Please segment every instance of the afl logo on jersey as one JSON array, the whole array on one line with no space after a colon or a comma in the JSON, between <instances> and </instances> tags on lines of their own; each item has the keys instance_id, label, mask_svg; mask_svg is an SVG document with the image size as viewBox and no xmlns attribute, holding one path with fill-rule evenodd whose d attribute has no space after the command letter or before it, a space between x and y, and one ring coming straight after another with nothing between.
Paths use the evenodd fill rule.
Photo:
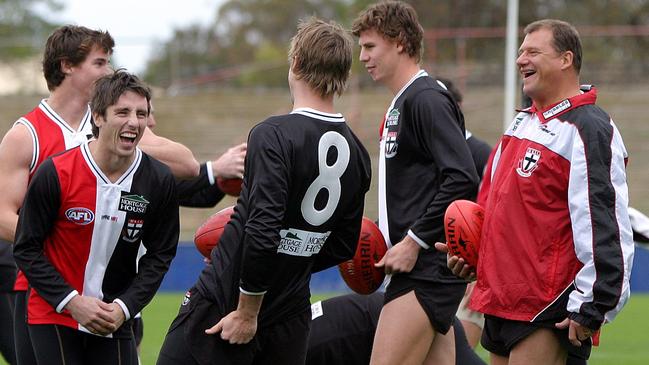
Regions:
<instances>
[{"instance_id":1,"label":"afl logo on jersey","mask_svg":"<svg viewBox=\"0 0 649 365\"><path fill-rule=\"evenodd\" d=\"M76 224L81 225L86 225L92 223L94 220L94 213L89 209L81 207L75 207L73 208L69 208L65 213L66 218L70 221Z\"/></svg>"}]
</instances>

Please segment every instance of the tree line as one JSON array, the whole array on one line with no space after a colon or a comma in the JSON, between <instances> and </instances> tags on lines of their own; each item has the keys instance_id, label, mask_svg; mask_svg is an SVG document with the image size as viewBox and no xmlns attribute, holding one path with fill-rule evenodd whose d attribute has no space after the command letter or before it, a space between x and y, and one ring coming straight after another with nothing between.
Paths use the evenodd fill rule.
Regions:
<instances>
[{"instance_id":1,"label":"tree line","mask_svg":"<svg viewBox=\"0 0 649 365\"><path fill-rule=\"evenodd\" d=\"M144 77L148 82L161 87L200 87L212 85L249 86L284 86L287 63L286 52L290 38L294 33L298 20L313 15L327 19L332 19L348 27L359 12L373 1L365 0L228 0L216 11L212 22L205 26L195 25L175 30L172 37L160 44L148 62ZM568 21L577 26L607 26L612 25L649 26L649 0L599 0L577 1L551 0L519 0L519 22L521 26L539 18L556 18ZM43 46L33 48L34 44L43 44L46 36L57 25L45 19L34 10L36 6L55 12L63 7L59 0L0 0L0 60L14 59L40 53ZM507 0L408 0L417 11L422 24L426 29L479 27L483 28L506 27ZM619 69L639 75L649 75L649 36L630 37L583 37L585 66L590 63L599 65L620 64ZM504 63L504 39L466 39L464 44L466 62L499 65ZM456 63L458 38L436 42L434 62Z\"/></svg>"}]
</instances>

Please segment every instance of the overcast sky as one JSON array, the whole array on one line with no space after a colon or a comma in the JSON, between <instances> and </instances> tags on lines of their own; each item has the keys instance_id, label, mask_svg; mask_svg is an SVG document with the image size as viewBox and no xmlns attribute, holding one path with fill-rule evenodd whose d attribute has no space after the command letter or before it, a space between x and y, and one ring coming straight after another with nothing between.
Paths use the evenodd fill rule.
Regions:
<instances>
[{"instance_id":1,"label":"overcast sky","mask_svg":"<svg viewBox=\"0 0 649 365\"><path fill-rule=\"evenodd\" d=\"M197 23L205 25L212 21L222 0L61 0L65 7L61 12L50 17L58 22L81 25L96 29L108 30L115 39L116 45L114 52L114 66L127 68L130 72L141 73L144 68L154 46L170 38L174 28L182 27Z\"/></svg>"}]
</instances>

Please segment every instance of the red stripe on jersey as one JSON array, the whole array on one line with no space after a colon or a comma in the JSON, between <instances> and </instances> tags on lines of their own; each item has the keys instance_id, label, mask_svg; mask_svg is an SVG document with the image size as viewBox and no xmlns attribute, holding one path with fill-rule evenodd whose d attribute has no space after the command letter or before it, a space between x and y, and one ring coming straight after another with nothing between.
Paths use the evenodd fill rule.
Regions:
<instances>
[{"instance_id":1,"label":"red stripe on jersey","mask_svg":"<svg viewBox=\"0 0 649 365\"><path fill-rule=\"evenodd\" d=\"M66 149L64 137L60 127L55 123L38 107L22 117L29 121L34 128L36 133L38 146L32 146L38 150L38 154L36 162L32 171L30 171L29 178L30 181L36 170L45 159ZM26 291L28 288L28 281L22 272L18 271L14 286L14 290L19 291Z\"/></svg>"},{"instance_id":2,"label":"red stripe on jersey","mask_svg":"<svg viewBox=\"0 0 649 365\"><path fill-rule=\"evenodd\" d=\"M84 281L86 266L90 252L95 220L96 205L97 185L96 177L88 167L81 152L80 148L64 155L52 158L56 167L61 189L61 206L59 210L57 222L44 243L44 254L68 284L79 292L83 294ZM30 324L60 324L77 329L78 323L66 313L62 314L56 313L54 308L33 290L29 297L28 316Z\"/></svg>"},{"instance_id":3,"label":"red stripe on jersey","mask_svg":"<svg viewBox=\"0 0 649 365\"><path fill-rule=\"evenodd\" d=\"M51 156L64 151L69 148L76 147L76 145L66 145L65 137L63 127L52 119L43 109L48 104L44 101L39 105L27 114L22 117L28 120L35 130L38 146L33 146L38 152L37 158L34 167L30 172L29 181L37 169L45 159ZM28 288L28 283L23 273L19 269L14 286L14 290L19 291L26 291ZM82 133L91 134L91 123L85 123ZM73 131L66 131L68 133L72 135Z\"/></svg>"}]
</instances>

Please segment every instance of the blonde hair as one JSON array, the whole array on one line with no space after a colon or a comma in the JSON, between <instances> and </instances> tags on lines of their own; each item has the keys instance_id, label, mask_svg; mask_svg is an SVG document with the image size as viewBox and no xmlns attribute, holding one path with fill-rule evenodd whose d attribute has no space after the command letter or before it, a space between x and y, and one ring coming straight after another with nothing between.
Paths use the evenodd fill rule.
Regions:
<instances>
[{"instance_id":1,"label":"blonde hair","mask_svg":"<svg viewBox=\"0 0 649 365\"><path fill-rule=\"evenodd\" d=\"M341 95L345 88L350 72L353 57L352 50L353 46L351 37L346 30L334 22L326 22L314 17L299 22L297 32L291 41L290 48L288 53L289 63L297 79L302 80L322 97L327 97L335 94Z\"/></svg>"}]
</instances>

